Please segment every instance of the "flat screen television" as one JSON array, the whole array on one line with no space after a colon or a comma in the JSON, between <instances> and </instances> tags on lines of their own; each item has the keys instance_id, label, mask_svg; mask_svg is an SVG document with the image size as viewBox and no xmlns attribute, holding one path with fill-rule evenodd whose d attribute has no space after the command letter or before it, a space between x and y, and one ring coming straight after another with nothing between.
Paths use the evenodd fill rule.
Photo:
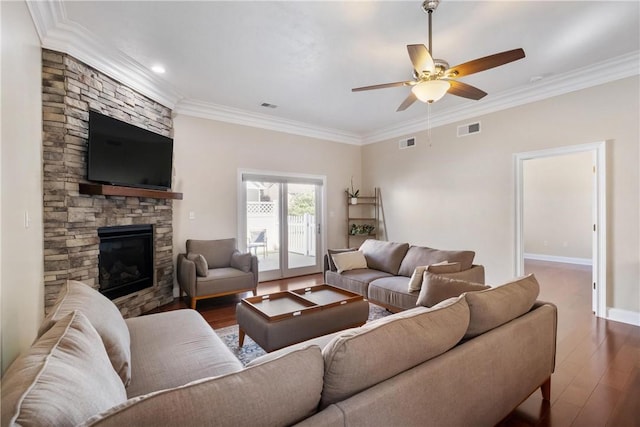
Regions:
<instances>
[{"instance_id":1,"label":"flat screen television","mask_svg":"<svg viewBox=\"0 0 640 427\"><path fill-rule=\"evenodd\" d=\"M91 181L116 185L166 190L171 188L173 145L172 139L107 116L91 110L89 116L88 158L87 165L87 179Z\"/></svg>"}]
</instances>

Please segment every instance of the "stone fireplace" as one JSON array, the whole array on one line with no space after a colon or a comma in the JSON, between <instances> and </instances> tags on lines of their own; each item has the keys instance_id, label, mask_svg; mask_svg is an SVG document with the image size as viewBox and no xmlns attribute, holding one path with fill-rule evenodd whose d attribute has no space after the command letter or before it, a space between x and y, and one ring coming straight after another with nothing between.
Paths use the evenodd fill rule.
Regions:
<instances>
[{"instance_id":1,"label":"stone fireplace","mask_svg":"<svg viewBox=\"0 0 640 427\"><path fill-rule=\"evenodd\" d=\"M172 200L152 197L120 196L80 194L80 184L86 184L86 162L89 109L166 136L171 136L173 123L170 110L66 54L43 49L42 59L43 139L43 191L45 312L54 303L60 288L68 280L78 280L98 289L101 283L99 259L100 245L99 229L106 227L141 226L152 227L152 240L150 282L125 295L111 294L124 317L136 316L173 300ZM131 274L135 275L133 267L127 266Z\"/></svg>"}]
</instances>

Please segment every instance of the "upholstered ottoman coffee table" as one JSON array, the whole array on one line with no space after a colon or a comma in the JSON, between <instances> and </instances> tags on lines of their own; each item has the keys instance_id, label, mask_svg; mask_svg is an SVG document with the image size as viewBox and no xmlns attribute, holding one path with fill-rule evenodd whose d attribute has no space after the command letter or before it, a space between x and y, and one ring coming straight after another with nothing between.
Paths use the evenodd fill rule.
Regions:
<instances>
[{"instance_id":1,"label":"upholstered ottoman coffee table","mask_svg":"<svg viewBox=\"0 0 640 427\"><path fill-rule=\"evenodd\" d=\"M249 336L266 351L270 352L286 346L345 329L362 325L367 322L369 311L369 302L360 295L326 284L295 290L275 293L267 295L245 298L236 307L236 317L239 328L239 347L243 345L245 334Z\"/></svg>"}]
</instances>

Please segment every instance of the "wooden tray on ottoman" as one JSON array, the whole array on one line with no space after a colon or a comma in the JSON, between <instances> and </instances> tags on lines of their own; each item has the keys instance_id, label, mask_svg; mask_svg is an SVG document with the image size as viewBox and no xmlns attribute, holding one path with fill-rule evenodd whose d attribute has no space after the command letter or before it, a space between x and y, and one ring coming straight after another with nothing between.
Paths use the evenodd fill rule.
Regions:
<instances>
[{"instance_id":1,"label":"wooden tray on ottoman","mask_svg":"<svg viewBox=\"0 0 640 427\"><path fill-rule=\"evenodd\" d=\"M267 295L251 297L243 299L242 302L270 321L276 321L309 313L315 310L321 309L321 307L315 303L304 298L299 297L297 294L287 291L283 291Z\"/></svg>"},{"instance_id":2,"label":"wooden tray on ottoman","mask_svg":"<svg viewBox=\"0 0 640 427\"><path fill-rule=\"evenodd\" d=\"M325 284L289 291L298 295L311 302L326 308L332 307L336 305L346 304L350 302L362 300L362 296L346 290Z\"/></svg>"}]
</instances>

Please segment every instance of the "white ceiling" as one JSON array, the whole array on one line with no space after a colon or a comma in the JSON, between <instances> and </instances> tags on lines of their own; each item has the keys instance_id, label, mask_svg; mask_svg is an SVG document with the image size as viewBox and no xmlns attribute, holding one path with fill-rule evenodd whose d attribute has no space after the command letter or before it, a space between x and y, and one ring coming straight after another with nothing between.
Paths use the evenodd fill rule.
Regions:
<instances>
[{"instance_id":1,"label":"white ceiling","mask_svg":"<svg viewBox=\"0 0 640 427\"><path fill-rule=\"evenodd\" d=\"M406 44L427 43L427 15L421 11L421 0L409 1L276 1L181 2L155 1L71 1L29 5L45 47L61 47L71 52L91 38L94 62L120 56L118 65L111 68L126 75L121 63L129 61L146 80L146 86L162 87L174 96L176 111L206 116L208 110L214 118L260 124L273 123L294 128L328 132L344 142L366 142L426 125L427 105L418 102L404 112L395 111L411 89L400 87L352 94L353 87L411 79L412 68L406 50ZM432 117L475 115L487 108L525 102L639 73L640 27L640 1L492 1L470 2L443 0L433 17L433 54L453 65L505 50L523 47L527 58L461 79L490 93L479 102L449 95L431 106ZM167 69L159 79L146 70L159 63ZM262 101L278 105L277 110L260 107ZM545 77L532 83L534 76Z\"/></svg>"}]
</instances>

